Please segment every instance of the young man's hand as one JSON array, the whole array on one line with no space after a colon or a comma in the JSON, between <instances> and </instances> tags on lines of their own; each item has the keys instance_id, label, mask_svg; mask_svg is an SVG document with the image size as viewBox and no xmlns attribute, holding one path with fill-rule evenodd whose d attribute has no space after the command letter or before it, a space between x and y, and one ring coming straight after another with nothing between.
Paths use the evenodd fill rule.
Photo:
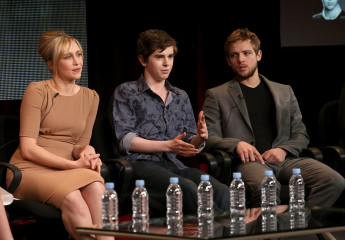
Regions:
<instances>
[{"instance_id":1,"label":"young man's hand","mask_svg":"<svg viewBox=\"0 0 345 240\"><path fill-rule=\"evenodd\" d=\"M199 151L191 144L183 141L183 139L186 135L186 133L184 132L168 142L170 143L169 145L170 150L178 155L180 155L184 157L188 157L195 156Z\"/></svg>"},{"instance_id":2,"label":"young man's hand","mask_svg":"<svg viewBox=\"0 0 345 240\"><path fill-rule=\"evenodd\" d=\"M200 111L198 117L197 127L198 129L198 135L199 135L201 139L206 140L208 139L208 133L207 126L205 120L204 112L202 111Z\"/></svg>"}]
</instances>

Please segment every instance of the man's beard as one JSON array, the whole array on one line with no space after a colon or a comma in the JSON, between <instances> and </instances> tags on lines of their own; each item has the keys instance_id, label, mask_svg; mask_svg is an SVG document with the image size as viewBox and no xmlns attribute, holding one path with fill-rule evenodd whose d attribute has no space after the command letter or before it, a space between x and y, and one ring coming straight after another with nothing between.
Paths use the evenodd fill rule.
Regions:
<instances>
[{"instance_id":1,"label":"man's beard","mask_svg":"<svg viewBox=\"0 0 345 240\"><path fill-rule=\"evenodd\" d=\"M257 69L258 65L256 63L256 66L251 70L249 71L251 72L245 73L242 74L237 71L233 71L235 72L235 77L239 80L245 80L251 77L255 74L255 72Z\"/></svg>"}]
</instances>

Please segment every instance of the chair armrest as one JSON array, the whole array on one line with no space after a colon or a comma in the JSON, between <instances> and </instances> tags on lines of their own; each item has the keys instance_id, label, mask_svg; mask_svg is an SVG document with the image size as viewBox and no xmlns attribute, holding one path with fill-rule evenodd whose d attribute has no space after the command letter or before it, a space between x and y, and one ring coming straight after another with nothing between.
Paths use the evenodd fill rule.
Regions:
<instances>
[{"instance_id":1,"label":"chair armrest","mask_svg":"<svg viewBox=\"0 0 345 240\"><path fill-rule=\"evenodd\" d=\"M201 156L209 162L209 171L213 177L214 177L219 181L224 184L229 185L232 178L232 172L231 170L234 159L238 156L233 156L233 155L225 151L221 150L214 150L206 152L201 152Z\"/></svg>"},{"instance_id":2,"label":"chair armrest","mask_svg":"<svg viewBox=\"0 0 345 240\"><path fill-rule=\"evenodd\" d=\"M115 188L117 191L118 196L119 194L119 207L125 199L127 194L132 194L129 190L134 178L134 174L132 166L129 162L123 159L117 158L112 158L114 159L109 159L103 160L104 165L106 165L106 171L102 172L102 176L104 177L105 181L111 181L115 183Z\"/></svg>"},{"instance_id":3,"label":"chair armrest","mask_svg":"<svg viewBox=\"0 0 345 240\"><path fill-rule=\"evenodd\" d=\"M208 171L209 175L213 176L213 177L217 178L218 163L216 159L213 155L208 152L200 152L200 153L196 155L196 159L198 163L205 164L207 164L208 168Z\"/></svg>"},{"instance_id":4,"label":"chair armrest","mask_svg":"<svg viewBox=\"0 0 345 240\"><path fill-rule=\"evenodd\" d=\"M232 179L232 164L234 163L234 159L238 156L235 156L229 153L222 150L213 150L211 153L214 155L217 160L219 168L220 168L220 172L218 180L223 183L229 186Z\"/></svg>"},{"instance_id":5,"label":"chair armrest","mask_svg":"<svg viewBox=\"0 0 345 240\"><path fill-rule=\"evenodd\" d=\"M314 147L310 147L303 149L300 155L302 157L309 157L317 160L321 162L323 162L323 155L322 151L318 148Z\"/></svg>"},{"instance_id":6,"label":"chair armrest","mask_svg":"<svg viewBox=\"0 0 345 240\"><path fill-rule=\"evenodd\" d=\"M13 165L8 163L0 162L0 167L5 167L11 170L13 174L13 179L8 188L7 187L7 191L11 193L12 194L14 194L15 191L19 185L22 178L22 174L20 170L20 169Z\"/></svg>"},{"instance_id":7,"label":"chair armrest","mask_svg":"<svg viewBox=\"0 0 345 240\"><path fill-rule=\"evenodd\" d=\"M323 154L324 163L339 173L343 176L345 176L345 150L339 146L325 146L321 148L321 150Z\"/></svg>"},{"instance_id":8,"label":"chair armrest","mask_svg":"<svg viewBox=\"0 0 345 240\"><path fill-rule=\"evenodd\" d=\"M130 163L126 160L119 158L113 158L111 159L107 159L103 161L104 163L108 165L111 164L117 164L121 166L122 168L123 166L123 170L125 173L130 175L133 174L133 171L131 163Z\"/></svg>"}]
</instances>

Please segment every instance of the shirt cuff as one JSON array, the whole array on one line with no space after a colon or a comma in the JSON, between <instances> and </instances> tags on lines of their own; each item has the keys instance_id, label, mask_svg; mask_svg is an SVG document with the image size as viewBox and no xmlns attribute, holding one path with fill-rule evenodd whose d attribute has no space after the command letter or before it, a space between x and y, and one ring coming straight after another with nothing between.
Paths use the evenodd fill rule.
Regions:
<instances>
[{"instance_id":1,"label":"shirt cuff","mask_svg":"<svg viewBox=\"0 0 345 240\"><path fill-rule=\"evenodd\" d=\"M128 156L129 153L129 150L131 143L133 139L133 138L137 136L137 134L133 132L130 132L126 134L121 140L119 146L121 152L125 152Z\"/></svg>"},{"instance_id":2,"label":"shirt cuff","mask_svg":"<svg viewBox=\"0 0 345 240\"><path fill-rule=\"evenodd\" d=\"M199 153L204 149L206 145L206 141L204 141L200 146L198 149L199 151ZM191 136L188 140L187 140L189 144L191 141L196 135Z\"/></svg>"},{"instance_id":3,"label":"shirt cuff","mask_svg":"<svg viewBox=\"0 0 345 240\"><path fill-rule=\"evenodd\" d=\"M198 149L199 151L199 153L205 148L206 144L205 140Z\"/></svg>"}]
</instances>

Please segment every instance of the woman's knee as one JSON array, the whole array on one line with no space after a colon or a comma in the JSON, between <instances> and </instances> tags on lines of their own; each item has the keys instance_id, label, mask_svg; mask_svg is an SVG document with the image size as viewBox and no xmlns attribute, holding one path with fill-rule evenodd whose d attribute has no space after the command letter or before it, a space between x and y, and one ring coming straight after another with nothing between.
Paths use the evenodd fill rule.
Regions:
<instances>
[{"instance_id":1,"label":"woman's knee","mask_svg":"<svg viewBox=\"0 0 345 240\"><path fill-rule=\"evenodd\" d=\"M93 182L87 185L81 189L82 194L86 193L90 193L98 196L103 194L105 190L105 186L102 182L96 181L97 182Z\"/></svg>"},{"instance_id":2,"label":"woman's knee","mask_svg":"<svg viewBox=\"0 0 345 240\"><path fill-rule=\"evenodd\" d=\"M81 209L85 207L85 202L83 197L82 196L80 191L79 190L75 190L67 195L64 199L61 205L61 210L68 209L70 212L71 210L75 211L81 208Z\"/></svg>"}]
</instances>

